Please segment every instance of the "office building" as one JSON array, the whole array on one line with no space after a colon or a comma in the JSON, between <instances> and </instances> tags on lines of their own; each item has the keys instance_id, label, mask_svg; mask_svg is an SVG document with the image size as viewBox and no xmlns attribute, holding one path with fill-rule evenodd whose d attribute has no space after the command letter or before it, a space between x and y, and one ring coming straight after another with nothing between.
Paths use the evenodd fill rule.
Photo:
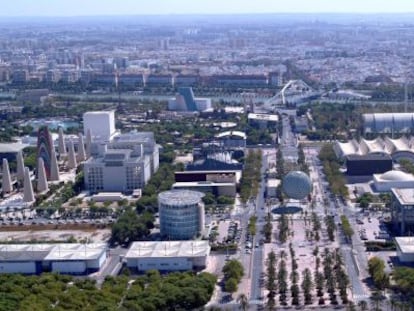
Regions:
<instances>
[{"instance_id":1,"label":"office building","mask_svg":"<svg viewBox=\"0 0 414 311\"><path fill-rule=\"evenodd\" d=\"M392 188L391 191L392 196L391 203L391 219L393 227L396 233L401 236L412 234L414 231L414 189L404 189Z\"/></svg>"},{"instance_id":2,"label":"office building","mask_svg":"<svg viewBox=\"0 0 414 311\"><path fill-rule=\"evenodd\" d=\"M202 201L203 193L189 190L173 190L163 192L158 195L159 212L160 220L160 232L163 237L170 239L183 240L192 239L203 232L204 228L205 218L204 205Z\"/></svg>"},{"instance_id":3,"label":"office building","mask_svg":"<svg viewBox=\"0 0 414 311\"><path fill-rule=\"evenodd\" d=\"M106 145L102 145L100 153L84 162L84 176L85 186L91 193L108 192L113 192L132 193L134 190L143 188L150 178L151 174L151 169L150 158L145 156L142 145L137 145L134 150L128 149L108 149Z\"/></svg>"},{"instance_id":4,"label":"office building","mask_svg":"<svg viewBox=\"0 0 414 311\"><path fill-rule=\"evenodd\" d=\"M133 242L125 256L127 263L127 267L138 272L144 272L150 270L158 270L162 272L200 270L205 268L207 263L207 259L210 253L209 241L163 241L159 242Z\"/></svg>"}]
</instances>

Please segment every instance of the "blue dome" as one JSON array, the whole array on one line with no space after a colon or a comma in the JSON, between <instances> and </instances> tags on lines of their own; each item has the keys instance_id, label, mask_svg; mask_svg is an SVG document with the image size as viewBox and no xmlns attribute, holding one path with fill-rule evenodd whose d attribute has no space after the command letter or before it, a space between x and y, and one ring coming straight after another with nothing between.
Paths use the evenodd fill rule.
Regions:
<instances>
[{"instance_id":1,"label":"blue dome","mask_svg":"<svg viewBox=\"0 0 414 311\"><path fill-rule=\"evenodd\" d=\"M308 175L301 171L291 171L283 178L282 183L282 187L283 191L288 197L293 199L300 200L306 197L312 190L312 184L310 179Z\"/></svg>"}]
</instances>

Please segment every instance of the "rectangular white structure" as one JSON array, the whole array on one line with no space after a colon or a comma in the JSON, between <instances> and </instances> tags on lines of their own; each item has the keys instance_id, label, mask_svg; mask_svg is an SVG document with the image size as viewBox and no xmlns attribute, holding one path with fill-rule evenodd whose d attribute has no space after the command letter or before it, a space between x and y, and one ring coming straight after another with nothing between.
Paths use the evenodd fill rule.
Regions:
<instances>
[{"instance_id":1,"label":"rectangular white structure","mask_svg":"<svg viewBox=\"0 0 414 311\"><path fill-rule=\"evenodd\" d=\"M35 274L39 274L45 271L56 272L70 274L86 274L98 271L103 265L107 257L107 245L103 243L87 244L71 243L63 243L59 244L10 244L0 245L0 273L12 273Z\"/></svg>"},{"instance_id":2,"label":"rectangular white structure","mask_svg":"<svg viewBox=\"0 0 414 311\"><path fill-rule=\"evenodd\" d=\"M91 158L84 163L84 177L86 189L93 193L106 192L114 192L131 193L136 189L142 189L151 177L151 161L150 157L128 149L115 149L108 150L100 156Z\"/></svg>"},{"instance_id":3,"label":"rectangular white structure","mask_svg":"<svg viewBox=\"0 0 414 311\"><path fill-rule=\"evenodd\" d=\"M83 113L84 134L86 137L88 130L90 130L92 137L100 140L101 141L110 141L111 137L116 133L115 124L115 111L92 111L90 112Z\"/></svg>"},{"instance_id":4,"label":"rectangular white structure","mask_svg":"<svg viewBox=\"0 0 414 311\"><path fill-rule=\"evenodd\" d=\"M403 262L414 262L414 238L412 237L395 237L395 239L397 250L397 255L400 261Z\"/></svg>"},{"instance_id":5,"label":"rectangular white structure","mask_svg":"<svg viewBox=\"0 0 414 311\"><path fill-rule=\"evenodd\" d=\"M125 257L127 261L127 266L140 272L144 272L153 269L161 271L183 271L195 269L201 269L206 267L206 261L210 252L209 241L163 241L161 242L134 242L130 247Z\"/></svg>"}]
</instances>

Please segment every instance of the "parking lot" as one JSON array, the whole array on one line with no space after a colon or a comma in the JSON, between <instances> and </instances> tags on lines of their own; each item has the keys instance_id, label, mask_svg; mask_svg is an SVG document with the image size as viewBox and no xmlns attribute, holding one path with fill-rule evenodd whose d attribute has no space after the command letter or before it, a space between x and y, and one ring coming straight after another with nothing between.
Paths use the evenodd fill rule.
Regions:
<instances>
[{"instance_id":1,"label":"parking lot","mask_svg":"<svg viewBox=\"0 0 414 311\"><path fill-rule=\"evenodd\" d=\"M56 241L65 242L69 240L80 242L84 241L89 243L94 242L106 242L109 240L111 233L111 229L96 229L94 230L52 230L30 231L4 231L0 232L0 241L14 242L47 241Z\"/></svg>"}]
</instances>

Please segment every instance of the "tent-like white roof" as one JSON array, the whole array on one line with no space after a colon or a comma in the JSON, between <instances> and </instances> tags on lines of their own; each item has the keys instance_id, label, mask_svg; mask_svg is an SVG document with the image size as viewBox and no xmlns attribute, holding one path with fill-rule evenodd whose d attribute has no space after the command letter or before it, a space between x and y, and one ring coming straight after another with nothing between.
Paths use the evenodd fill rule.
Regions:
<instances>
[{"instance_id":1,"label":"tent-like white roof","mask_svg":"<svg viewBox=\"0 0 414 311\"><path fill-rule=\"evenodd\" d=\"M172 257L201 257L209 255L210 251L209 241L152 241L150 242L133 242L125 256L125 258L149 258Z\"/></svg>"}]
</instances>

